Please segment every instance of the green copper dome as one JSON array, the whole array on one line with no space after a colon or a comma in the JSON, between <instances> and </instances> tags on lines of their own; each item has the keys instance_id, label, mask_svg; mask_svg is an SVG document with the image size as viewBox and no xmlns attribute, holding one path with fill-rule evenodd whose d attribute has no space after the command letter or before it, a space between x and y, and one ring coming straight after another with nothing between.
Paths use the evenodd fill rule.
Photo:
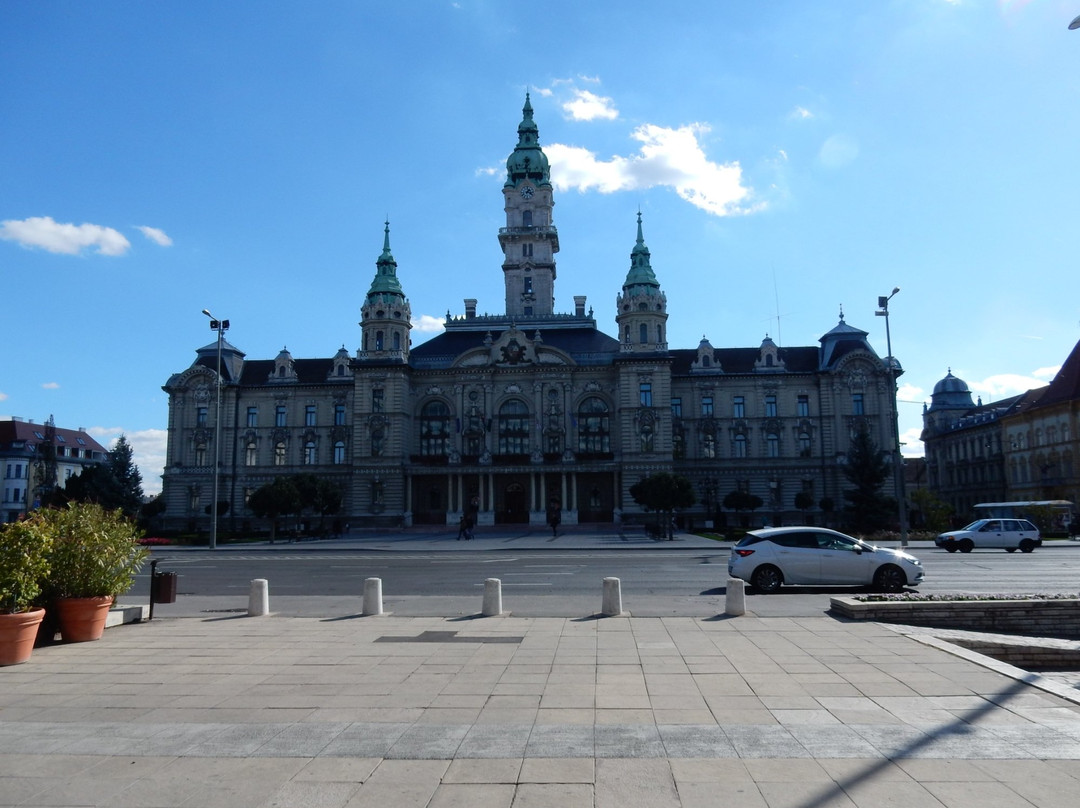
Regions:
<instances>
[{"instance_id":1,"label":"green copper dome","mask_svg":"<svg viewBox=\"0 0 1080 808\"><path fill-rule=\"evenodd\" d=\"M515 186L523 180L527 179L538 185L550 185L549 162L539 145L538 130L533 118L533 110L527 92L523 113L523 119L518 128L519 140L513 152L507 159L507 180L504 186Z\"/></svg>"},{"instance_id":2,"label":"green copper dome","mask_svg":"<svg viewBox=\"0 0 1080 808\"><path fill-rule=\"evenodd\" d=\"M377 271L367 295L367 302L372 303L379 301L390 303L403 301L405 296L399 280L396 275L397 264L390 251L389 232L388 220L385 224L383 252L377 261Z\"/></svg>"},{"instance_id":3,"label":"green copper dome","mask_svg":"<svg viewBox=\"0 0 1080 808\"><path fill-rule=\"evenodd\" d=\"M624 292L654 294L659 292L660 285L651 267L650 261L651 255L643 240L642 219L640 211L637 218L637 240L631 254L631 266L623 286Z\"/></svg>"}]
</instances>

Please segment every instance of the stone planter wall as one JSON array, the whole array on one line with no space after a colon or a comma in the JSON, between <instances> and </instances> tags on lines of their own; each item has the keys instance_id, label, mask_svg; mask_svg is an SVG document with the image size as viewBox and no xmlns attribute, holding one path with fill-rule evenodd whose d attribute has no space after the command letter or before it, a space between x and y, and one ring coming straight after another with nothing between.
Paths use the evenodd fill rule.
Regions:
<instances>
[{"instance_id":1,"label":"stone planter wall","mask_svg":"<svg viewBox=\"0 0 1080 808\"><path fill-rule=\"evenodd\" d=\"M862 602L850 597L832 597L830 612L846 618L916 626L1067 639L1080 639L1080 599L1004 601L900 601Z\"/></svg>"}]
</instances>

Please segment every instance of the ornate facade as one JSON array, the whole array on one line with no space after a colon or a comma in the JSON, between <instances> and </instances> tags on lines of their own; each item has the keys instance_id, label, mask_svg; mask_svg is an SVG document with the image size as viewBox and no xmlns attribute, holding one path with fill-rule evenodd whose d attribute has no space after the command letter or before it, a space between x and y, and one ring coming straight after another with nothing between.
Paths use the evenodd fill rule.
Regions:
<instances>
[{"instance_id":1,"label":"ornate facade","mask_svg":"<svg viewBox=\"0 0 1080 808\"><path fill-rule=\"evenodd\" d=\"M560 247L549 167L527 97L502 192L506 224L499 228L506 310L495 314L478 314L475 299L465 298L463 314L447 317L443 333L412 346L409 303L391 249L388 223L373 282L361 303L360 346L351 356L344 347L328 359L295 359L284 349L274 360L251 360L227 341L222 345L219 387L217 342L198 350L194 364L169 379L168 459L163 479L167 526L179 530L205 529L212 496L216 393L221 392L222 433L219 501L230 503L222 526L242 530L261 527L244 504L252 491L279 475L309 472L339 482L345 496L337 522L355 527L455 523L468 508L480 523L544 524L548 506L558 502L564 524L646 520L627 489L646 475L669 470L691 478L700 502L688 516L698 521L724 518L722 499L736 488L758 495L765 503L752 520L783 524L812 518L823 499L842 505L842 464L854 431L867 428L880 447L895 445L889 416L892 391L887 366L867 342L867 333L841 320L812 347L780 347L767 337L755 348L716 348L704 337L696 348L670 348L667 341L668 305L644 239L640 213L627 276L615 297L616 338L601 331L583 296L574 297L574 312L555 311L556 256ZM814 503L809 515L794 506L801 491Z\"/></svg>"}]
</instances>

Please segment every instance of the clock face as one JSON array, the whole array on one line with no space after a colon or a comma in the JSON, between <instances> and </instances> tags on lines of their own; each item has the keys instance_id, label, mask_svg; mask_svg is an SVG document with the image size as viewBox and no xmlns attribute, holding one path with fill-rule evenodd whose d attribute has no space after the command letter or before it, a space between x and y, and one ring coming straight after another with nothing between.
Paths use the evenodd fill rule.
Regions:
<instances>
[{"instance_id":1,"label":"clock face","mask_svg":"<svg viewBox=\"0 0 1080 808\"><path fill-rule=\"evenodd\" d=\"M533 195L534 192L531 186L526 185L521 188L520 192L521 196L525 199L530 199Z\"/></svg>"}]
</instances>

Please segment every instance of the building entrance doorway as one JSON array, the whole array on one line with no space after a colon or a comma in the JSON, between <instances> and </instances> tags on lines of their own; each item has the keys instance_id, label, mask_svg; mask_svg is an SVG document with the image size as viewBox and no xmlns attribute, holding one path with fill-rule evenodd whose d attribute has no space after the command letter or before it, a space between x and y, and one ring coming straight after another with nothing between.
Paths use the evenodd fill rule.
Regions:
<instances>
[{"instance_id":1,"label":"building entrance doorway","mask_svg":"<svg viewBox=\"0 0 1080 808\"><path fill-rule=\"evenodd\" d=\"M529 520L528 497L525 486L518 482L514 482L507 485L504 490L502 507L497 513L497 522L512 524L527 524Z\"/></svg>"}]
</instances>

